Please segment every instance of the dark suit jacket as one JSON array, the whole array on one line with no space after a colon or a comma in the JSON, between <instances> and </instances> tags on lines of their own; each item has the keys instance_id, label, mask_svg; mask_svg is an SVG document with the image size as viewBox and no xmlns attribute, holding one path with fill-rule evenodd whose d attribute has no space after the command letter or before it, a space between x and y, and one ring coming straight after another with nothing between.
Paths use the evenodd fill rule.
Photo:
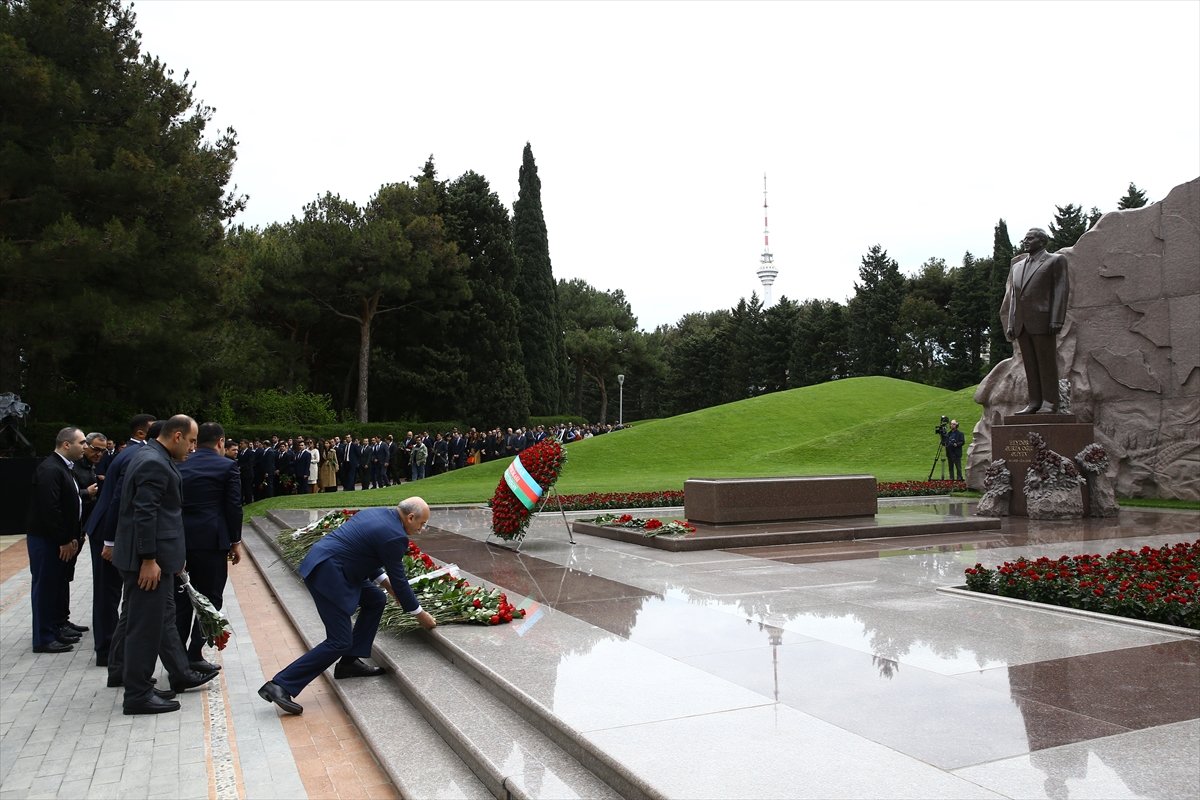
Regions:
<instances>
[{"instance_id":1,"label":"dark suit jacket","mask_svg":"<svg viewBox=\"0 0 1200 800\"><path fill-rule=\"evenodd\" d=\"M1014 262L1010 271L1002 313L1007 332L1015 339L1024 331L1036 336L1050 334L1052 325L1059 329L1064 324L1069 292L1069 284L1067 259L1059 254L1042 251L1031 261L1029 256Z\"/></svg>"},{"instance_id":2,"label":"dark suit jacket","mask_svg":"<svg viewBox=\"0 0 1200 800\"><path fill-rule=\"evenodd\" d=\"M125 472L112 562L118 569L135 572L139 570L143 559L154 557L164 572L172 574L182 569L187 558L183 525L181 482L179 470L164 447L156 441L152 441L134 455Z\"/></svg>"},{"instance_id":3,"label":"dark suit jacket","mask_svg":"<svg viewBox=\"0 0 1200 800\"><path fill-rule=\"evenodd\" d=\"M239 467L234 461L207 447L200 447L178 468L182 481L183 521L187 550L213 550L228 551L233 543L241 540L241 484Z\"/></svg>"},{"instance_id":4,"label":"dark suit jacket","mask_svg":"<svg viewBox=\"0 0 1200 800\"><path fill-rule=\"evenodd\" d=\"M261 467L263 476L268 482L273 481L276 468L277 453L275 449L267 446L263 451L258 463Z\"/></svg>"},{"instance_id":5,"label":"dark suit jacket","mask_svg":"<svg viewBox=\"0 0 1200 800\"><path fill-rule=\"evenodd\" d=\"M300 575L307 580L311 588L332 602L339 610L350 616L357 607L363 586L386 572L403 609L411 612L420 607L415 595L408 583L403 563L409 541L396 507L374 507L361 510L333 532L322 537L311 549L298 568Z\"/></svg>"},{"instance_id":6,"label":"dark suit jacket","mask_svg":"<svg viewBox=\"0 0 1200 800\"><path fill-rule=\"evenodd\" d=\"M78 487L66 462L55 452L46 457L37 467L34 474L33 499L28 522L28 534L45 538L60 546L68 544L79 537L81 504Z\"/></svg>"},{"instance_id":7,"label":"dark suit jacket","mask_svg":"<svg viewBox=\"0 0 1200 800\"><path fill-rule=\"evenodd\" d=\"M108 465L97 502L85 524L85 530L88 535L103 542L114 542L125 471L130 461L147 443L132 438L127 445Z\"/></svg>"},{"instance_id":8,"label":"dark suit jacket","mask_svg":"<svg viewBox=\"0 0 1200 800\"><path fill-rule=\"evenodd\" d=\"M308 481L312 456L311 452L307 450L301 450L296 454L293 469L294 476L302 483Z\"/></svg>"}]
</instances>

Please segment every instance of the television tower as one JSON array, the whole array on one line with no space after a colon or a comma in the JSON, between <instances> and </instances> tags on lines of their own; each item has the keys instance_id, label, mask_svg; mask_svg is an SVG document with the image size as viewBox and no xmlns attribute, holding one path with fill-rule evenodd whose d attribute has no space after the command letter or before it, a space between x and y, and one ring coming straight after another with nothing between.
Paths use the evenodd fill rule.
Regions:
<instances>
[{"instance_id":1,"label":"television tower","mask_svg":"<svg viewBox=\"0 0 1200 800\"><path fill-rule=\"evenodd\" d=\"M778 269L774 266L773 257L769 248L769 231L767 209L767 176L764 172L764 200L763 204L764 214L764 249L760 259L760 264L756 274L764 287L763 302L763 307L767 309L772 303L772 286L778 274Z\"/></svg>"}]
</instances>

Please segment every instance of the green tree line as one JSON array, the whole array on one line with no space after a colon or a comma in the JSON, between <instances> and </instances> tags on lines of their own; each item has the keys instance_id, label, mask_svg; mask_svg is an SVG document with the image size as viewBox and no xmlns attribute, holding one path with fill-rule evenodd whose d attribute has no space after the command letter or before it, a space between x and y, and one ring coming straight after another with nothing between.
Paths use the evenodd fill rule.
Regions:
<instances>
[{"instance_id":1,"label":"green tree line","mask_svg":"<svg viewBox=\"0 0 1200 800\"><path fill-rule=\"evenodd\" d=\"M42 420L116 420L140 411L164 414L184 411L230 424L268 422L273 407L311 407L312 421L454 419L478 426L522 425L532 416L571 414L602 422L637 419L665 416L790 388L859 375L887 375L955 389L973 384L1011 351L995 318L1014 248L1003 219L994 226L992 253L951 266L934 257L907 275L880 244L863 254L853 296L846 301L783 299L766 309L755 295L725 310L687 314L675 323L644 333L624 292L554 278L534 151L526 143L518 170L519 194L510 214L485 177L471 170L451 180L438 175L433 155L410 179L386 182L362 205L329 191L312 199L292 219L253 229L231 223L249 199L229 186L237 148L236 130L209 132L212 110L195 99L194 86L143 50L133 11L118 0L0 0L0 313L0 391L19 392ZM1070 246L1100 215L1069 203L1056 209L1052 248ZM1131 183L1118 208L1139 208L1148 198Z\"/></svg>"}]
</instances>

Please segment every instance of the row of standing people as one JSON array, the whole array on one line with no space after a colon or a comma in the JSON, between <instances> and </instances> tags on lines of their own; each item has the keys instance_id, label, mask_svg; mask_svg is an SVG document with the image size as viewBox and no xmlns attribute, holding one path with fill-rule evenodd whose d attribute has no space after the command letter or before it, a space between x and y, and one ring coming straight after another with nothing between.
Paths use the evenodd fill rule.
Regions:
<instances>
[{"instance_id":1,"label":"row of standing people","mask_svg":"<svg viewBox=\"0 0 1200 800\"><path fill-rule=\"evenodd\" d=\"M243 440L227 443L227 455L237 460L242 476L243 503L281 494L351 491L386 487L505 457L512 457L549 436L566 443L622 429L620 425L575 425L563 423L557 426L481 431L471 428L465 433L456 428L436 433L407 431L399 440L392 435L355 438L351 433L324 440L302 437L283 439L276 435L269 440Z\"/></svg>"},{"instance_id":2,"label":"row of standing people","mask_svg":"<svg viewBox=\"0 0 1200 800\"><path fill-rule=\"evenodd\" d=\"M132 419L130 439L119 446L100 432L85 434L77 427L64 428L56 438L55 451L36 468L26 541L30 556L33 645L34 653L69 653L91 629L98 666L107 668L109 687L124 687L124 713L144 714L178 710L177 694L212 681L221 667L204 659L205 636L186 598L176 603L186 565L192 585L220 610L229 566L240 562L241 482L237 463L225 457L223 429L214 422L200 426L182 414L160 423L147 414ZM70 621L70 588L78 556L84 545L90 548L93 586L92 627ZM152 676L159 658L168 672L170 689L158 688Z\"/></svg>"}]
</instances>

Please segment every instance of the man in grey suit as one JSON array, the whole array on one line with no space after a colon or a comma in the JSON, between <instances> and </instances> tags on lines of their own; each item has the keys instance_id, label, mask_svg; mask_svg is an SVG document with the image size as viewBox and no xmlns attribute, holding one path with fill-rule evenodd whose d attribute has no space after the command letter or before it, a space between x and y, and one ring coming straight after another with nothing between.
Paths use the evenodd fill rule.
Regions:
<instances>
[{"instance_id":1,"label":"man in grey suit","mask_svg":"<svg viewBox=\"0 0 1200 800\"><path fill-rule=\"evenodd\" d=\"M123 648L124 713L128 715L160 713L178 710L180 703L155 692L151 677L165 636L177 637L172 575L183 569L185 562L185 537L182 514L181 477L175 462L182 462L197 444L197 423L186 415L174 415L164 424L158 437L133 455L125 474L112 561L123 577L126 614Z\"/></svg>"},{"instance_id":2,"label":"man in grey suit","mask_svg":"<svg viewBox=\"0 0 1200 800\"><path fill-rule=\"evenodd\" d=\"M1044 250L1050 236L1041 228L1031 228L1021 242L1025 257L1014 261L1010 272L1001 314L1008 340L1018 342L1028 384L1029 404L1017 414L1054 413L1058 405L1058 379L1056 339L1065 321L1069 291L1068 266L1066 256Z\"/></svg>"}]
</instances>

